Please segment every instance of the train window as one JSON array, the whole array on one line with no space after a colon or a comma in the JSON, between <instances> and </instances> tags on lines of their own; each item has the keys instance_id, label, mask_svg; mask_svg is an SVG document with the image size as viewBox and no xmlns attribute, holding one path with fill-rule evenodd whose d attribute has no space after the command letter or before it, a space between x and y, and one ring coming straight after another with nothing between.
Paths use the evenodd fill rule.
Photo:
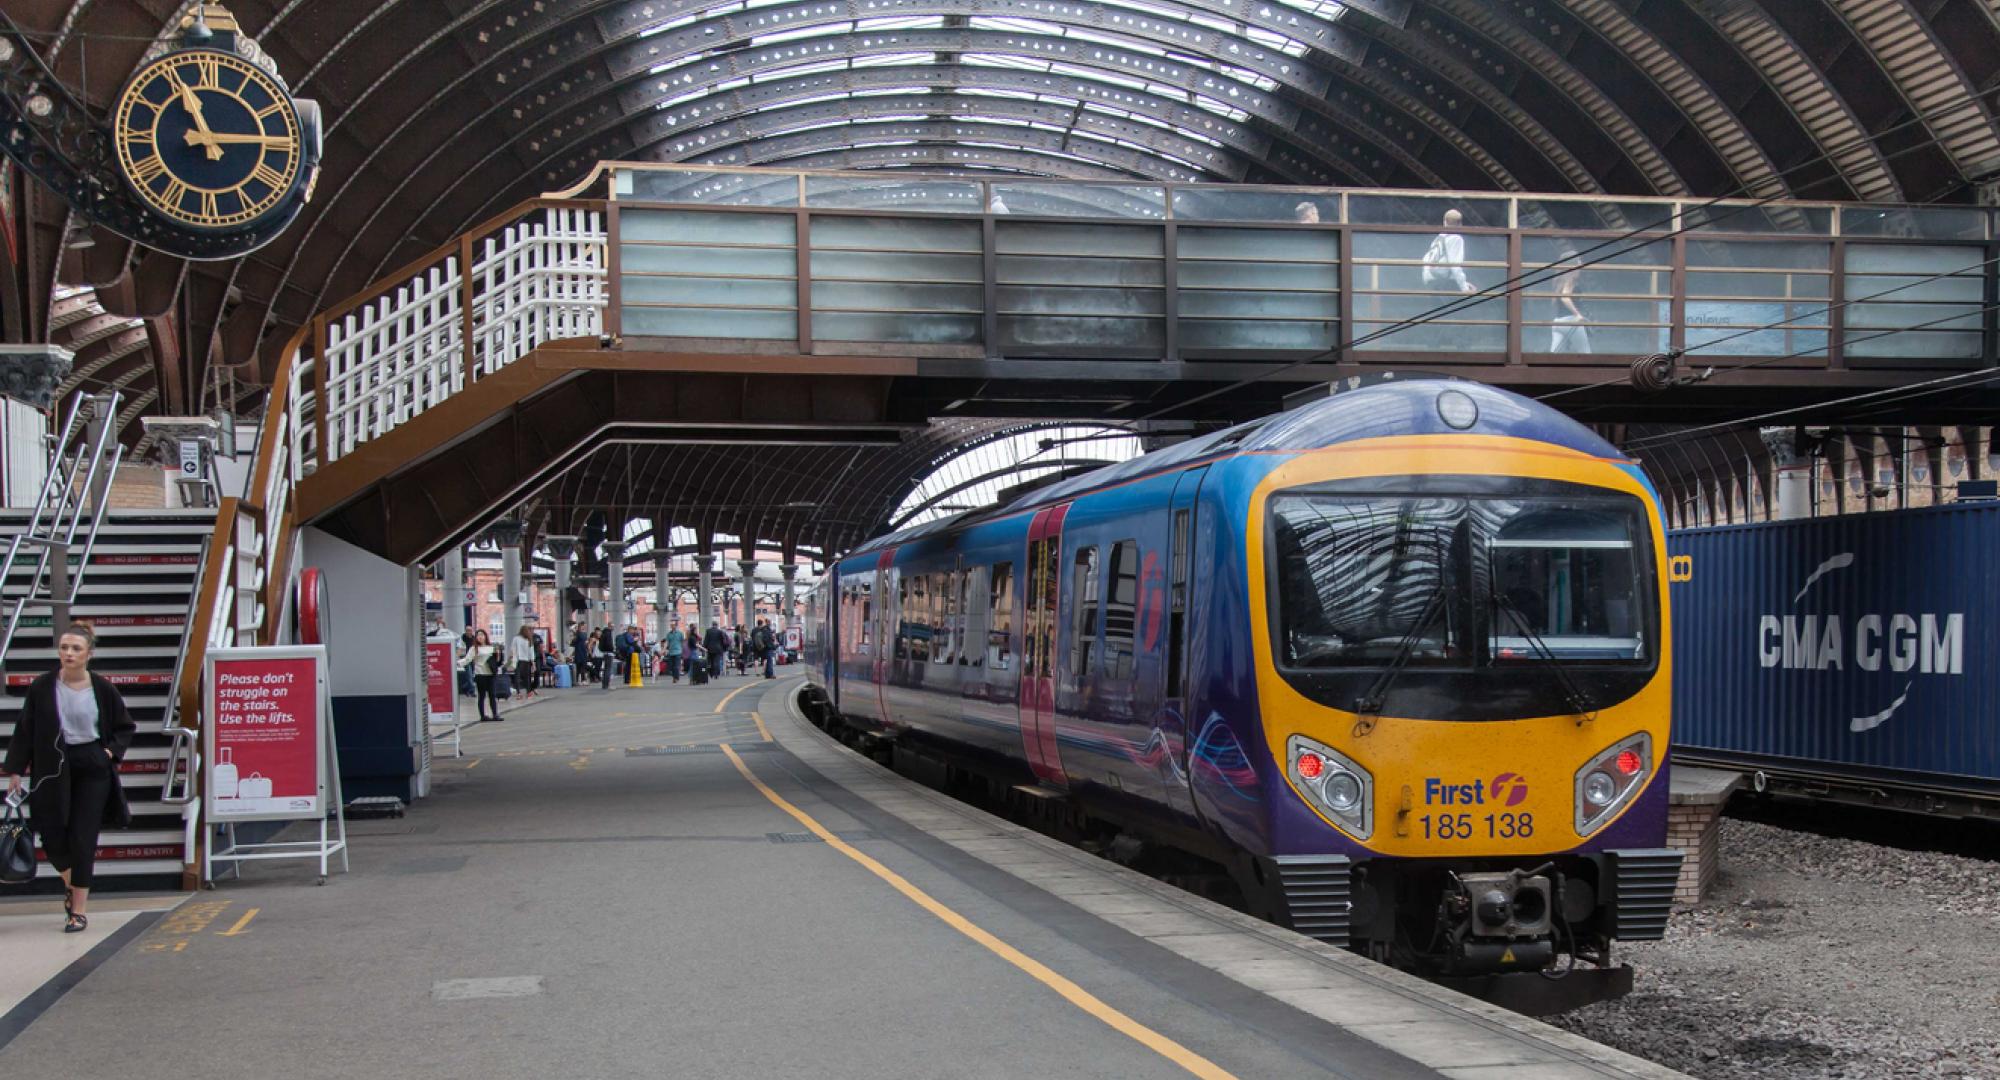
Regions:
<instances>
[{"instance_id":1,"label":"train window","mask_svg":"<svg viewBox=\"0 0 2000 1080\"><path fill-rule=\"evenodd\" d=\"M937 614L934 623L933 650L932 661L938 664L951 664L955 658L955 623L957 612L955 601L957 594L957 574L949 571L936 576L934 606Z\"/></svg>"},{"instance_id":2,"label":"train window","mask_svg":"<svg viewBox=\"0 0 2000 1080\"><path fill-rule=\"evenodd\" d=\"M958 663L962 666L984 667L989 615L987 604L987 567L974 565L965 569L961 577L959 636L957 644Z\"/></svg>"},{"instance_id":3,"label":"train window","mask_svg":"<svg viewBox=\"0 0 2000 1080\"><path fill-rule=\"evenodd\" d=\"M1625 497L1532 498L1445 495L1352 497L1288 495L1273 500L1271 515L1276 610L1283 666L1295 669L1400 666L1447 668L1541 663L1552 656L1565 662L1645 662L1652 611L1647 599L1644 520L1639 502Z\"/></svg>"},{"instance_id":4,"label":"train window","mask_svg":"<svg viewBox=\"0 0 2000 1080\"><path fill-rule=\"evenodd\" d=\"M969 566L958 572L958 624L952 627L952 652L958 655L958 665L975 664L978 659L966 657L966 642L975 642L981 638L974 630L974 612L978 612L978 622L982 622L986 613L978 604L972 604L972 597L987 594L971 580L981 575L979 566Z\"/></svg>"},{"instance_id":5,"label":"train window","mask_svg":"<svg viewBox=\"0 0 2000 1080\"><path fill-rule=\"evenodd\" d=\"M1168 697L1179 697L1182 693L1183 646L1191 536L1189 510L1181 509L1173 513L1170 597L1170 612L1168 632L1167 693Z\"/></svg>"},{"instance_id":6,"label":"train window","mask_svg":"<svg viewBox=\"0 0 2000 1080\"><path fill-rule=\"evenodd\" d=\"M1645 654L1632 530L1637 526L1630 514L1604 513L1571 506L1530 506L1499 528L1490 543L1493 613L1490 622L1490 655L1495 663L1536 662L1543 650L1565 660L1642 660Z\"/></svg>"},{"instance_id":7,"label":"train window","mask_svg":"<svg viewBox=\"0 0 2000 1080\"><path fill-rule=\"evenodd\" d=\"M1114 545L1111 552L1106 585L1104 645L1104 664L1107 676L1116 680L1131 677L1134 658L1140 551L1136 540L1124 540Z\"/></svg>"},{"instance_id":8,"label":"train window","mask_svg":"<svg viewBox=\"0 0 2000 1080\"><path fill-rule=\"evenodd\" d=\"M986 659L989 669L1005 671L1012 667L1012 638L1013 620L1012 597L1012 563L998 563L991 570L989 598Z\"/></svg>"},{"instance_id":9,"label":"train window","mask_svg":"<svg viewBox=\"0 0 2000 1080\"><path fill-rule=\"evenodd\" d=\"M1072 676L1080 678L1090 671L1096 656L1100 597L1098 552L1096 546L1077 550L1072 569L1071 595L1073 599L1072 650L1068 672Z\"/></svg>"},{"instance_id":10,"label":"train window","mask_svg":"<svg viewBox=\"0 0 2000 1080\"><path fill-rule=\"evenodd\" d=\"M1284 497L1274 501L1272 514L1284 664L1296 668L1397 665L1448 665L1460 663L1469 655L1463 629L1452 616L1461 609L1453 596L1464 584L1452 569L1462 562L1463 546L1459 539L1468 512L1466 499Z\"/></svg>"},{"instance_id":11,"label":"train window","mask_svg":"<svg viewBox=\"0 0 2000 1080\"><path fill-rule=\"evenodd\" d=\"M928 660L930 639L930 618L928 608L929 591L926 587L927 578L923 575L913 575L906 579L909 590L903 613L903 636L907 643L907 658L920 663Z\"/></svg>"}]
</instances>

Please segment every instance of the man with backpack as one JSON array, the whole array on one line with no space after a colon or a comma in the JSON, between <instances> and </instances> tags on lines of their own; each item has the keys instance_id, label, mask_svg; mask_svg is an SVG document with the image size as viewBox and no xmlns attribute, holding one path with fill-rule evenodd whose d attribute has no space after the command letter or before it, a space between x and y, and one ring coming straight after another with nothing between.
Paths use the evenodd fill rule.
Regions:
<instances>
[{"instance_id":1,"label":"man with backpack","mask_svg":"<svg viewBox=\"0 0 2000 1080\"><path fill-rule=\"evenodd\" d=\"M775 679L774 667L776 654L776 639L767 619L759 617L752 635L752 646L756 654L762 661L764 668L764 679Z\"/></svg>"}]
</instances>

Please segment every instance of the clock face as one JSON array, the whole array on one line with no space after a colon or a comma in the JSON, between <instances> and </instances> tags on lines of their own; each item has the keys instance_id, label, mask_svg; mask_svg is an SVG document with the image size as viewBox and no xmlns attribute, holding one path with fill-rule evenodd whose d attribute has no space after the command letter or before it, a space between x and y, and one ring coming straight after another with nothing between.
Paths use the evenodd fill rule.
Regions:
<instances>
[{"instance_id":1,"label":"clock face","mask_svg":"<svg viewBox=\"0 0 2000 1080\"><path fill-rule=\"evenodd\" d=\"M296 109L285 91L261 68L231 53L201 49L169 53L139 70L122 93L113 120L119 165L128 183L152 210L179 225L222 231L252 223L281 204L294 187L301 167L300 124Z\"/></svg>"}]
</instances>

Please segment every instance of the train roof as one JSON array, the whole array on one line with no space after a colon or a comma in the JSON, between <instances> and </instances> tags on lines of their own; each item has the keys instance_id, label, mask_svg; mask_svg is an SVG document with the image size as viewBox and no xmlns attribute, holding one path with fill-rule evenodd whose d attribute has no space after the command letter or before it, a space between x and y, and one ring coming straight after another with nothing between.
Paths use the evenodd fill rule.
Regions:
<instances>
[{"instance_id":1,"label":"train roof","mask_svg":"<svg viewBox=\"0 0 2000 1080\"><path fill-rule=\"evenodd\" d=\"M1435 377L1382 382L1336 393L1305 406L1240 424L1036 489L1011 502L973 510L900 530L869 541L840 558L881 550L950 529L1060 503L1145 475L1245 453L1304 452L1364 439L1395 436L1468 434L1517 437L1549 443L1598 457L1623 459L1624 455L1608 441L1559 411L1517 394L1478 382ZM1449 391L1465 396L1477 407L1471 424L1460 428L1446 421L1439 397Z\"/></svg>"}]
</instances>

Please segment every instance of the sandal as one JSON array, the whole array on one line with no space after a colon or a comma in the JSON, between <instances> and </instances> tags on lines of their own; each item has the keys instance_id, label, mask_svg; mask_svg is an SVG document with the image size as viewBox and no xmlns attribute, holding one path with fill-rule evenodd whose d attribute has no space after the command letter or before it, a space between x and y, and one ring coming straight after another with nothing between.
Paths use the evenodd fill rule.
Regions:
<instances>
[{"instance_id":1,"label":"sandal","mask_svg":"<svg viewBox=\"0 0 2000 1080\"><path fill-rule=\"evenodd\" d=\"M74 890L70 886L65 886L64 910L66 915L73 915Z\"/></svg>"},{"instance_id":2,"label":"sandal","mask_svg":"<svg viewBox=\"0 0 2000 1080\"><path fill-rule=\"evenodd\" d=\"M68 917L64 927L64 933L76 933L85 931L88 927L87 915L71 913Z\"/></svg>"}]
</instances>

